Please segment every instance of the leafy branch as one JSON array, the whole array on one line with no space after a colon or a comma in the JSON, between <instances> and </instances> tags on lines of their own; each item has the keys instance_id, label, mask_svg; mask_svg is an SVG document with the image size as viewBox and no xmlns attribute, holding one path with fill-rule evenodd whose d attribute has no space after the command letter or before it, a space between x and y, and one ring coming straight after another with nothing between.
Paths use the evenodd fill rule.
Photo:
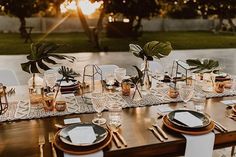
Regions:
<instances>
[{"instance_id":1,"label":"leafy branch","mask_svg":"<svg viewBox=\"0 0 236 157\"><path fill-rule=\"evenodd\" d=\"M136 70L138 74L139 75L134 76L130 78L131 82L136 85L137 84L140 82L141 84L143 81L142 82L143 78L143 73L138 67L133 65L133 66Z\"/></svg>"},{"instance_id":2,"label":"leafy branch","mask_svg":"<svg viewBox=\"0 0 236 157\"><path fill-rule=\"evenodd\" d=\"M75 77L80 76L80 74L75 72L72 68L64 67L66 66L61 66L61 67L58 71L58 73L62 75L62 77L61 81L66 80L64 81L69 82L70 80L74 80Z\"/></svg>"},{"instance_id":3,"label":"leafy branch","mask_svg":"<svg viewBox=\"0 0 236 157\"><path fill-rule=\"evenodd\" d=\"M76 57L63 55L54 54L54 53L60 46L60 45L50 42L39 42L37 43L32 43L31 46L31 51L29 55L27 56L28 62L22 63L21 62L21 67L23 71L30 73L40 73L39 69L48 70L51 68L47 65L47 63L52 64L57 64L57 62L52 58L61 60L65 59L71 62L74 62L75 58Z\"/></svg>"},{"instance_id":4,"label":"leafy branch","mask_svg":"<svg viewBox=\"0 0 236 157\"><path fill-rule=\"evenodd\" d=\"M192 68L188 69L190 70L194 73L198 73L201 72L206 73L211 72L216 69L219 65L219 62L215 60L209 59L205 59L201 61L198 59L188 59L187 61L186 59L186 63Z\"/></svg>"},{"instance_id":5,"label":"leafy branch","mask_svg":"<svg viewBox=\"0 0 236 157\"><path fill-rule=\"evenodd\" d=\"M159 59L169 55L172 49L171 43L169 42L149 41L151 42L146 43L143 48L136 44L129 44L130 51L129 49L129 51L133 53L136 57L141 58L144 60L146 56L147 61L148 60L153 60L153 58L155 58Z\"/></svg>"}]
</instances>

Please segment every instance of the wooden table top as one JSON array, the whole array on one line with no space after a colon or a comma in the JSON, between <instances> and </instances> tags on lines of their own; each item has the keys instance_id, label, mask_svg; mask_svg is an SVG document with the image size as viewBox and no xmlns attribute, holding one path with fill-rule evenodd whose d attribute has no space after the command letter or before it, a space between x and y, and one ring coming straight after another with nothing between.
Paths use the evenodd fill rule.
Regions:
<instances>
[{"instance_id":1,"label":"wooden table top","mask_svg":"<svg viewBox=\"0 0 236 157\"><path fill-rule=\"evenodd\" d=\"M157 118L157 106L151 106L147 107L129 108L122 110L122 120L123 120L120 132L126 140L128 144L128 147L117 148L113 142L111 148L104 153L106 157L119 157L123 156L136 157L161 157L170 156L183 155L186 142L182 135L169 130L163 126L161 118L158 122L162 127L169 137L169 139L164 142L160 142L154 135L154 134L147 129L151 122L151 118ZM82 122L90 122L94 118L95 114L74 114L71 115L38 119L16 121L0 123L0 156L3 157L15 156L34 157L38 157L40 153L39 149L38 140L39 135L44 135L46 140L44 147L44 157L48 157L52 156L51 148L48 139L48 133L52 132L56 133L58 131L54 124L63 124L63 120L66 118L79 117ZM219 101L223 100L232 99L232 97L227 97L223 98L207 99L206 111L212 118L225 126L229 131L226 133L220 133L216 131L215 148L216 149L236 145L236 121L230 119L225 116L226 106ZM169 105L173 108L182 107L183 103L173 103ZM103 116L108 119L108 111L103 112Z\"/></svg>"}]
</instances>

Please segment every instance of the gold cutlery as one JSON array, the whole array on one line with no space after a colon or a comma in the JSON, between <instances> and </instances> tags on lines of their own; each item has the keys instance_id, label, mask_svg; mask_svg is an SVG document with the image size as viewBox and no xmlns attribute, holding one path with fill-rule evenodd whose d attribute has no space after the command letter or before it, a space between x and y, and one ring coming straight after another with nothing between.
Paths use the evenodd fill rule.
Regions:
<instances>
[{"instance_id":1,"label":"gold cutlery","mask_svg":"<svg viewBox=\"0 0 236 157\"><path fill-rule=\"evenodd\" d=\"M115 136L115 132L106 124L106 126L108 129L109 131L110 129L113 139L114 142L117 147L117 148L121 148L121 145L118 138Z\"/></svg>"},{"instance_id":2,"label":"gold cutlery","mask_svg":"<svg viewBox=\"0 0 236 157\"><path fill-rule=\"evenodd\" d=\"M152 127L147 128L152 132L153 132L155 136L157 136L160 141L163 142L164 142L164 140L160 134Z\"/></svg>"},{"instance_id":3,"label":"gold cutlery","mask_svg":"<svg viewBox=\"0 0 236 157\"><path fill-rule=\"evenodd\" d=\"M40 153L40 157L43 157L43 147L45 143L45 139L43 135L39 135L39 141Z\"/></svg>"},{"instance_id":4,"label":"gold cutlery","mask_svg":"<svg viewBox=\"0 0 236 157\"><path fill-rule=\"evenodd\" d=\"M126 141L123 137L118 131L119 130L115 131L115 133L116 133L118 137L121 141L126 148L128 146Z\"/></svg>"},{"instance_id":5,"label":"gold cutlery","mask_svg":"<svg viewBox=\"0 0 236 157\"><path fill-rule=\"evenodd\" d=\"M49 143L51 144L51 148L53 156L53 157L57 157L57 154L55 148L53 144L54 137L54 133L52 132L50 132L49 135Z\"/></svg>"},{"instance_id":6,"label":"gold cutlery","mask_svg":"<svg viewBox=\"0 0 236 157\"><path fill-rule=\"evenodd\" d=\"M156 123L155 123L151 125L155 126L153 127L157 127L156 128L162 136L166 139L168 139L168 137L161 127Z\"/></svg>"},{"instance_id":7,"label":"gold cutlery","mask_svg":"<svg viewBox=\"0 0 236 157\"><path fill-rule=\"evenodd\" d=\"M212 120L215 124L216 127L224 132L228 132L228 131L223 125L218 122L217 122L214 120Z\"/></svg>"},{"instance_id":8,"label":"gold cutlery","mask_svg":"<svg viewBox=\"0 0 236 157\"><path fill-rule=\"evenodd\" d=\"M122 125L109 125L109 127L117 136L120 140L122 144L126 147L128 146L126 141L123 137L119 132L119 127Z\"/></svg>"}]
</instances>

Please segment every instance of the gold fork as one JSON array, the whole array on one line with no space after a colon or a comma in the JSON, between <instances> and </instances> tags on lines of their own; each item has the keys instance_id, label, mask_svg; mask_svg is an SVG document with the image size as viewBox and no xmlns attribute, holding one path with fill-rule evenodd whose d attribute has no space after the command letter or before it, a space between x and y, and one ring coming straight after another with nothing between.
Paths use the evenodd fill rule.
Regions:
<instances>
[{"instance_id":1,"label":"gold fork","mask_svg":"<svg viewBox=\"0 0 236 157\"><path fill-rule=\"evenodd\" d=\"M49 134L49 142L51 145L51 146L53 157L57 157L56 151L54 146L53 143L54 138L54 134L55 133L51 132Z\"/></svg>"},{"instance_id":2,"label":"gold fork","mask_svg":"<svg viewBox=\"0 0 236 157\"><path fill-rule=\"evenodd\" d=\"M40 153L40 157L43 157L43 147L45 143L45 139L43 135L39 135L39 141Z\"/></svg>"},{"instance_id":3,"label":"gold fork","mask_svg":"<svg viewBox=\"0 0 236 157\"><path fill-rule=\"evenodd\" d=\"M113 140L114 142L117 147L117 148L121 148L121 145L118 139L115 135L113 130L106 124L106 127L109 128L107 129L111 131L111 136L112 134Z\"/></svg>"}]
</instances>

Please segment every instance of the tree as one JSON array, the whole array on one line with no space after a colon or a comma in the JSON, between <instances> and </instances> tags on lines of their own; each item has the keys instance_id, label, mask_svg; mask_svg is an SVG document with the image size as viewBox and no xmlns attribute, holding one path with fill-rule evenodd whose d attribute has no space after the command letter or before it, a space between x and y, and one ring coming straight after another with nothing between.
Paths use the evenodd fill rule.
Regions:
<instances>
[{"instance_id":1,"label":"tree","mask_svg":"<svg viewBox=\"0 0 236 157\"><path fill-rule=\"evenodd\" d=\"M26 28L26 22L25 18L27 17L31 17L32 15L37 13L42 10L46 10L49 2L45 0L0 0L0 6L2 6L3 10L6 14L14 16L20 19L20 26L19 30L21 35L21 37L25 38L27 35Z\"/></svg>"},{"instance_id":2,"label":"tree","mask_svg":"<svg viewBox=\"0 0 236 157\"><path fill-rule=\"evenodd\" d=\"M172 18L181 19L191 19L195 18L199 16L197 11L197 5L196 1L190 0L161 0L162 4L162 9L165 10L165 15L166 15Z\"/></svg>"},{"instance_id":3,"label":"tree","mask_svg":"<svg viewBox=\"0 0 236 157\"><path fill-rule=\"evenodd\" d=\"M235 26L232 20L232 18L236 17L236 0L198 0L197 3L198 3L198 7L201 12L202 15L206 17L210 15L217 15L220 21L218 27L215 29L219 30L222 30L223 26L223 19L227 19L231 27L233 32L235 32Z\"/></svg>"},{"instance_id":4,"label":"tree","mask_svg":"<svg viewBox=\"0 0 236 157\"><path fill-rule=\"evenodd\" d=\"M154 16L159 14L160 12L160 4L155 0L111 0L113 1L108 1L107 6L105 12L112 15L121 14L125 17L129 19L132 25L133 29L132 28L133 34L134 36L138 36L142 34L139 33L142 31L142 25L141 23L143 18L145 18L149 19Z\"/></svg>"}]
</instances>

